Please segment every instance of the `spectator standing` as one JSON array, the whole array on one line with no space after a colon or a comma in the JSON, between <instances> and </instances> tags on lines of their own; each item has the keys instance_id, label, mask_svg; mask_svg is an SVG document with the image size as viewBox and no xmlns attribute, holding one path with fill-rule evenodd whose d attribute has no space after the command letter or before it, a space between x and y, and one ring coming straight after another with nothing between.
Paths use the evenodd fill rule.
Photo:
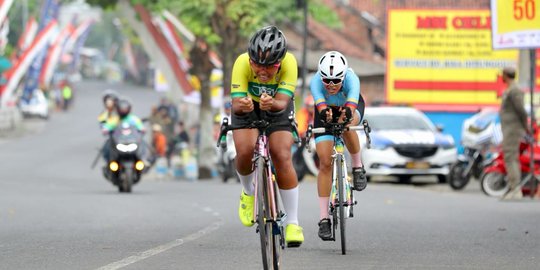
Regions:
<instances>
[{"instance_id":1,"label":"spectator standing","mask_svg":"<svg viewBox=\"0 0 540 270\"><path fill-rule=\"evenodd\" d=\"M527 124L527 114L524 108L523 93L520 88L514 80L516 75L515 69L510 67L503 68L502 77L503 81L507 86L502 96L501 106L499 111L501 122L501 127L503 135L502 148L507 174L509 189L507 193L502 198L502 200L513 200L522 198L522 193L518 186L521 179L521 173L519 157L519 148L520 142L529 131Z\"/></svg>"}]
</instances>

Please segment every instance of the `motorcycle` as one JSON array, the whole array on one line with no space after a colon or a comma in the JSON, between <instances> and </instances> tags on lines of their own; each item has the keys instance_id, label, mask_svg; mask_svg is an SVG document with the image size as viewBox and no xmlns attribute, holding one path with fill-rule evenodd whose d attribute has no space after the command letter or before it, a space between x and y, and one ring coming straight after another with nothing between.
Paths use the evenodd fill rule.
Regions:
<instances>
[{"instance_id":1,"label":"motorcycle","mask_svg":"<svg viewBox=\"0 0 540 270\"><path fill-rule=\"evenodd\" d=\"M486 195L496 197L501 197L507 192L509 188L506 176L507 173L504 161L504 156L501 149L492 163L492 164L486 167L482 176L481 177L481 189ZM530 164L530 144L526 142L521 142L519 150L520 154L519 157L522 180L526 178L531 171ZM540 175L540 146L534 144L534 170L533 172L535 176ZM522 186L522 192L525 196L531 194L531 189L528 184L527 185Z\"/></svg>"},{"instance_id":2,"label":"motorcycle","mask_svg":"<svg viewBox=\"0 0 540 270\"><path fill-rule=\"evenodd\" d=\"M241 182L236 172L235 163L234 165L236 155L236 151L233 140L231 131L226 135L226 142L227 146L225 149L221 147L215 149L218 151L218 171L222 178L222 180L225 184L229 178L236 178L237 182Z\"/></svg>"},{"instance_id":3,"label":"motorcycle","mask_svg":"<svg viewBox=\"0 0 540 270\"><path fill-rule=\"evenodd\" d=\"M122 123L110 134L109 161L103 168L104 175L111 183L118 187L119 192L126 192L128 193L132 191L132 186L140 181L142 174L148 170L148 168L143 160L145 148L145 146L142 133L136 129L136 127L127 123Z\"/></svg>"},{"instance_id":4,"label":"motorcycle","mask_svg":"<svg viewBox=\"0 0 540 270\"><path fill-rule=\"evenodd\" d=\"M293 151L292 162L293 160L293 165L297 173L298 181L302 181L306 174L310 174L314 176L318 175L319 170L318 167L318 157L315 151L309 149L315 149L315 143L313 139L309 141L310 146L306 148L305 140L303 140L303 143Z\"/></svg>"},{"instance_id":5,"label":"motorcycle","mask_svg":"<svg viewBox=\"0 0 540 270\"><path fill-rule=\"evenodd\" d=\"M457 161L450 166L450 171L448 177L448 182L451 188L455 190L461 190L469 183L471 178L480 179L485 167L492 163L493 159L490 149L501 142L502 135L497 111L486 109L465 120L462 129L462 144L464 148L464 152L458 156Z\"/></svg>"}]
</instances>

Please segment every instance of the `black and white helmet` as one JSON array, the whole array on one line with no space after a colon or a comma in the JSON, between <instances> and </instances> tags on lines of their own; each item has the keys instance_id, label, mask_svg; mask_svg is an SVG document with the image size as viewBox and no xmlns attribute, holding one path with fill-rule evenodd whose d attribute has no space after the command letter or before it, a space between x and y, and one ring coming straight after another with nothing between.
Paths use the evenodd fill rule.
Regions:
<instances>
[{"instance_id":1,"label":"black and white helmet","mask_svg":"<svg viewBox=\"0 0 540 270\"><path fill-rule=\"evenodd\" d=\"M329 51L323 55L320 59L318 68L322 79L339 79L343 80L348 69L348 63L345 57L340 53L336 51Z\"/></svg>"},{"instance_id":2,"label":"black and white helmet","mask_svg":"<svg viewBox=\"0 0 540 270\"><path fill-rule=\"evenodd\" d=\"M248 53L251 60L260 65L272 65L277 63L283 59L287 51L287 44L286 39L284 35L277 27L273 26L267 26L257 31L251 38L249 42Z\"/></svg>"},{"instance_id":3,"label":"black and white helmet","mask_svg":"<svg viewBox=\"0 0 540 270\"><path fill-rule=\"evenodd\" d=\"M121 119L127 116L131 111L131 103L128 99L124 98L120 98L117 104L117 112Z\"/></svg>"}]
</instances>

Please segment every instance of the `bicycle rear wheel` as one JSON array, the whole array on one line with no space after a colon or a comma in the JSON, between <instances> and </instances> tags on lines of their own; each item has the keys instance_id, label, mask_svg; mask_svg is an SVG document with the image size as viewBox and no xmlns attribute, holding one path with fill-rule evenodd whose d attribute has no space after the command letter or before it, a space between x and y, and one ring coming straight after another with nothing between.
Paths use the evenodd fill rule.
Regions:
<instances>
[{"instance_id":1,"label":"bicycle rear wheel","mask_svg":"<svg viewBox=\"0 0 540 270\"><path fill-rule=\"evenodd\" d=\"M265 270L272 269L278 269L279 265L279 252L277 249L278 243L274 234L273 222L272 221L270 203L268 193L268 184L267 173L264 160L262 158L257 160L257 172L256 176L257 186L257 216L258 230L260 238L263 267Z\"/></svg>"},{"instance_id":2,"label":"bicycle rear wheel","mask_svg":"<svg viewBox=\"0 0 540 270\"><path fill-rule=\"evenodd\" d=\"M345 194L344 183L344 177L343 164L344 160L342 155L337 155L336 163L337 167L337 173L338 195L338 202L339 212L338 210L340 233L342 254L345 255L346 253L346 228L345 205L347 203Z\"/></svg>"}]
</instances>

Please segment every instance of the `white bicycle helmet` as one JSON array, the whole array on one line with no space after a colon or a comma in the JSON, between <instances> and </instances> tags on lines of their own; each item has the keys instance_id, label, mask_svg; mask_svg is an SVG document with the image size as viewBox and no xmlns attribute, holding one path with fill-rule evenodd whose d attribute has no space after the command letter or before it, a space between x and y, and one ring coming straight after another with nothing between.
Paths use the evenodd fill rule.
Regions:
<instances>
[{"instance_id":1,"label":"white bicycle helmet","mask_svg":"<svg viewBox=\"0 0 540 270\"><path fill-rule=\"evenodd\" d=\"M340 53L336 51L329 51L323 55L320 59L318 68L322 79L339 79L343 80L347 71L348 67L348 63L345 57Z\"/></svg>"}]
</instances>

